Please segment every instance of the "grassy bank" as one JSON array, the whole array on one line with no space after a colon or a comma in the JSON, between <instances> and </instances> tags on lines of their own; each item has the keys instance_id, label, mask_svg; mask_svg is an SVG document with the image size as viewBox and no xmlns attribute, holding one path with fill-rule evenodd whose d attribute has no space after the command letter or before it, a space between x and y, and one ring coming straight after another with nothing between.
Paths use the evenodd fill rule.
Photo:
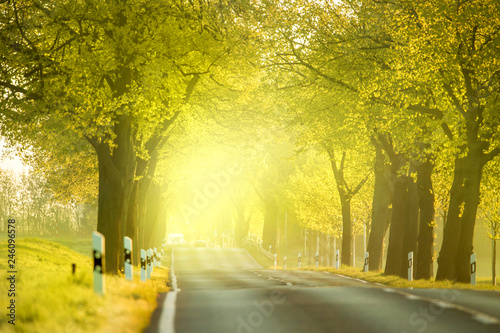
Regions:
<instances>
[{"instance_id":1,"label":"grassy bank","mask_svg":"<svg viewBox=\"0 0 500 333\"><path fill-rule=\"evenodd\" d=\"M477 283L475 287L470 284L458 283L454 283L450 281L419 280L409 281L396 276L384 275L382 271L372 272L363 272L362 269L343 266L339 269L328 267L320 267L308 266L303 268L303 270L318 271L325 271L360 279L373 283L380 283L391 287L406 288L443 288L466 289L489 290L500 290L500 286L492 286L491 279L485 278L481 278L477 279Z\"/></svg>"},{"instance_id":2,"label":"grassy bank","mask_svg":"<svg viewBox=\"0 0 500 333\"><path fill-rule=\"evenodd\" d=\"M144 282L139 282L138 268L135 267L134 282L127 281L121 276L106 276L106 297L96 296L93 291L92 262L91 258L58 243L34 238L16 240L16 325L14 326L5 321L9 299L4 291L1 296L1 308L5 309L0 322L0 331L5 333L16 332L55 332L122 332L131 333L140 332L146 326L155 307L157 294L168 289L165 284L168 273L166 268L155 268L152 280ZM0 269L5 277L7 270L7 243L3 240L0 245ZM9 283L6 278L2 278L0 284L1 291L9 290ZM80 241L78 250L83 250L86 241ZM71 264L76 263L76 274L72 274Z\"/></svg>"},{"instance_id":3,"label":"grassy bank","mask_svg":"<svg viewBox=\"0 0 500 333\"><path fill-rule=\"evenodd\" d=\"M461 283L454 283L450 281L419 280L409 281L396 276L386 276L381 271L364 273L362 269L344 266L337 270L331 267L322 267L308 266L303 261L301 270L318 271L325 271L360 279L373 283L380 283L391 287L408 288L447 288L466 289L489 290L500 290L500 285L493 286L490 278L477 278L477 286ZM265 268L274 269L272 260L270 260L253 247L247 247L248 251L261 266ZM287 267L288 270L297 270L296 256L293 256L291 261L288 256ZM283 269L282 260L276 269Z\"/></svg>"}]
</instances>

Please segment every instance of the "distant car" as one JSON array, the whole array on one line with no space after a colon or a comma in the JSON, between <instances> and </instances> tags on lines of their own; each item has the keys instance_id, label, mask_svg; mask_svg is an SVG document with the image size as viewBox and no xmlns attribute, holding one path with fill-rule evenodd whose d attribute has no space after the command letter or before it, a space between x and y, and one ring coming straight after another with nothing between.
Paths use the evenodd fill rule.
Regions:
<instances>
[{"instance_id":1,"label":"distant car","mask_svg":"<svg viewBox=\"0 0 500 333\"><path fill-rule=\"evenodd\" d=\"M167 246L180 246L185 244L184 235L182 234L178 234L172 233L168 235L167 242Z\"/></svg>"},{"instance_id":2,"label":"distant car","mask_svg":"<svg viewBox=\"0 0 500 333\"><path fill-rule=\"evenodd\" d=\"M194 243L194 247L208 247L207 241L203 240L196 240Z\"/></svg>"}]
</instances>

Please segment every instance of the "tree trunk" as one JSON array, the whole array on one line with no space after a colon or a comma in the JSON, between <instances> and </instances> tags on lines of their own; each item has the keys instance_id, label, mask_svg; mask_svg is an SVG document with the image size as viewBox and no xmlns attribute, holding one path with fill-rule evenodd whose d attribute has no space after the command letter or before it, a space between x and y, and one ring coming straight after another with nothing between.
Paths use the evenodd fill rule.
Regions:
<instances>
[{"instance_id":1,"label":"tree trunk","mask_svg":"<svg viewBox=\"0 0 500 333\"><path fill-rule=\"evenodd\" d=\"M158 245L155 241L156 237L156 233L159 232L160 226L161 223L165 223L165 221L161 221L162 195L162 190L160 185L152 183L149 187L148 191L145 194L143 206L144 211L141 225L143 225L144 247L147 248L152 248Z\"/></svg>"},{"instance_id":2,"label":"tree trunk","mask_svg":"<svg viewBox=\"0 0 500 333\"><path fill-rule=\"evenodd\" d=\"M237 246L241 246L243 240L247 235L249 230L250 224L248 219L245 219L244 209L243 205L236 205L236 209L237 217L235 229L235 245Z\"/></svg>"},{"instance_id":3,"label":"tree trunk","mask_svg":"<svg viewBox=\"0 0 500 333\"><path fill-rule=\"evenodd\" d=\"M473 241L476 216L480 198L480 187L483 165L483 159L482 152L469 147L470 158L466 160L465 168L464 195L464 205L463 214L461 218L461 225L462 225L456 260L457 282L470 283L470 256L473 252Z\"/></svg>"},{"instance_id":4,"label":"tree trunk","mask_svg":"<svg viewBox=\"0 0 500 333\"><path fill-rule=\"evenodd\" d=\"M265 215L263 229L263 246L265 250L268 250L271 245L271 251L274 252L276 251L276 243L277 223L278 207L274 199L270 199L266 202L265 211Z\"/></svg>"},{"instance_id":5,"label":"tree trunk","mask_svg":"<svg viewBox=\"0 0 500 333\"><path fill-rule=\"evenodd\" d=\"M417 181L420 213L419 228L415 278L418 279L430 279L433 275L433 263L434 241L434 218L435 214L434 199L435 201L431 177L434 165L431 161L426 161L417 167Z\"/></svg>"},{"instance_id":6,"label":"tree trunk","mask_svg":"<svg viewBox=\"0 0 500 333\"><path fill-rule=\"evenodd\" d=\"M438 261L439 265L436 280L442 280L446 279L466 283L470 283L470 256L473 251L473 240L476 215L480 197L480 185L482 173L482 169L486 161L480 145L470 145L465 157L456 159L454 180L451 191L447 222L444 230L443 243Z\"/></svg>"},{"instance_id":7,"label":"tree trunk","mask_svg":"<svg viewBox=\"0 0 500 333\"><path fill-rule=\"evenodd\" d=\"M345 198L341 197L342 217L343 226L342 235L342 240L341 263L343 265L352 266L353 262L352 251L352 232L351 211L350 200Z\"/></svg>"},{"instance_id":8,"label":"tree trunk","mask_svg":"<svg viewBox=\"0 0 500 333\"><path fill-rule=\"evenodd\" d=\"M445 280L456 281L456 259L461 229L460 217L464 194L463 185L465 175L464 162L463 158L456 158L454 170L454 178L450 192L450 199L446 222L443 233L443 239L438 261L438 268L436 278L436 280Z\"/></svg>"},{"instance_id":9,"label":"tree trunk","mask_svg":"<svg viewBox=\"0 0 500 333\"><path fill-rule=\"evenodd\" d=\"M403 251L400 255L401 265L401 273L398 275L404 278L408 278L408 253L413 252L416 258L417 252L417 240L419 232L419 213L418 192L418 188L416 183L412 177L408 175L407 180L407 212L406 223L404 227L404 232ZM410 168L410 174L416 171L415 163L411 163Z\"/></svg>"},{"instance_id":10,"label":"tree trunk","mask_svg":"<svg viewBox=\"0 0 500 333\"><path fill-rule=\"evenodd\" d=\"M99 193L98 224L97 228L105 237L106 267L108 272L113 274L118 273L123 265L121 258L123 254L122 248L124 231L127 229L127 222L128 206L132 190L135 172L135 156L131 120L129 116L124 115L119 117L114 129L116 147L111 151L108 144L104 142L98 143L93 143L98 155L99 175Z\"/></svg>"},{"instance_id":11,"label":"tree trunk","mask_svg":"<svg viewBox=\"0 0 500 333\"><path fill-rule=\"evenodd\" d=\"M368 242L367 250L370 256L370 261L369 270L382 270L383 254L383 244L387 228L387 223L389 215L389 207L392 200L392 196L389 184L387 178L387 166L381 145L373 139L372 141L376 150L376 154L374 172L375 179L374 190L372 205L372 218L371 229Z\"/></svg>"},{"instance_id":12,"label":"tree trunk","mask_svg":"<svg viewBox=\"0 0 500 333\"><path fill-rule=\"evenodd\" d=\"M396 178L394 185L392 207L392 213L388 247L387 254L387 258L384 275L395 275L400 276L402 271L402 262L401 257L404 253L405 250L404 245L404 239L406 220L408 215L407 211L408 207L407 201L408 197L407 187L408 189L408 178L405 176L400 176Z\"/></svg>"},{"instance_id":13,"label":"tree trunk","mask_svg":"<svg viewBox=\"0 0 500 333\"><path fill-rule=\"evenodd\" d=\"M496 239L492 239L492 285L495 286L496 286L496 256L497 258L496 249ZM494 236L494 233L493 234Z\"/></svg>"}]
</instances>

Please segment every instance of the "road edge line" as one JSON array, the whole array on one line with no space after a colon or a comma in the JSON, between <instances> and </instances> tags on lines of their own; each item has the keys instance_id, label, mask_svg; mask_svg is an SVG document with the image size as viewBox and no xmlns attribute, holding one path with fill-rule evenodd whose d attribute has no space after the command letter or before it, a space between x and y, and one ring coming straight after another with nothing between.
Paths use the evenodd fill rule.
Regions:
<instances>
[{"instance_id":1,"label":"road edge line","mask_svg":"<svg viewBox=\"0 0 500 333\"><path fill-rule=\"evenodd\" d=\"M159 332L166 333L175 333L175 315L176 309L175 305L177 296L177 291L171 291L173 292L168 292L163 305L162 310L159 321Z\"/></svg>"}]
</instances>

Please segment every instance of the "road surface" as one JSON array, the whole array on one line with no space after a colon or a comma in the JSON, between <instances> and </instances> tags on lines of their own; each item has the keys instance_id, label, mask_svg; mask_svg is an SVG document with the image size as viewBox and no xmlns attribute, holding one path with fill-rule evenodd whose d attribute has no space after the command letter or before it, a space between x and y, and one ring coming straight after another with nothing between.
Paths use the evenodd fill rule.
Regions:
<instances>
[{"instance_id":1,"label":"road surface","mask_svg":"<svg viewBox=\"0 0 500 333\"><path fill-rule=\"evenodd\" d=\"M177 290L162 296L147 333L310 333L329 332L378 333L447 332L481 333L500 332L500 293L491 291L480 291L428 289L397 289L325 272L291 271L278 271L262 269L244 249L196 248L176 248L174 258L174 269L177 279Z\"/></svg>"}]
</instances>

